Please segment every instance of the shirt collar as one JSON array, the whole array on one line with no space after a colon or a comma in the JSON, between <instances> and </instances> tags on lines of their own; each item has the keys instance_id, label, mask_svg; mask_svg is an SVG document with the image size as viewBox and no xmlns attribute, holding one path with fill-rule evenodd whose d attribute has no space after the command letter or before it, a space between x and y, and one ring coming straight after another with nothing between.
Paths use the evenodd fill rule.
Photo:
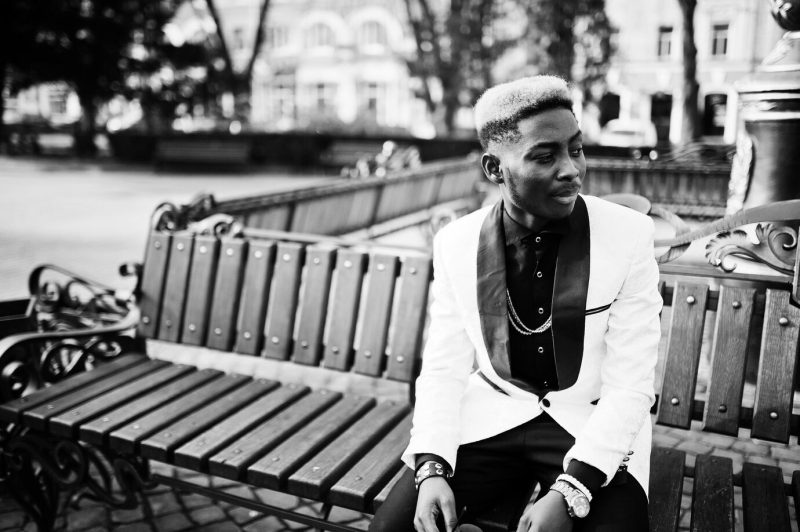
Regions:
<instances>
[{"instance_id":1,"label":"shirt collar","mask_svg":"<svg viewBox=\"0 0 800 532\"><path fill-rule=\"evenodd\" d=\"M506 245L516 244L526 238L540 234L555 234L563 236L569 232L570 226L568 217L547 222L543 228L537 233L522 225L509 216L507 212L503 208L503 226Z\"/></svg>"}]
</instances>

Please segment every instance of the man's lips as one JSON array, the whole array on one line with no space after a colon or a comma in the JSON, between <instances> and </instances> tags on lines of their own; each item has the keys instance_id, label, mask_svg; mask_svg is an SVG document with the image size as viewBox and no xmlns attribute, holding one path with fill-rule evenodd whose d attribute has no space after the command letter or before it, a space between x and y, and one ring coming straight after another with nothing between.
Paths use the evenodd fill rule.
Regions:
<instances>
[{"instance_id":1,"label":"man's lips","mask_svg":"<svg viewBox=\"0 0 800 532\"><path fill-rule=\"evenodd\" d=\"M569 187L571 188L562 189L555 192L551 195L557 198L569 198L577 195L580 189L576 187Z\"/></svg>"}]
</instances>

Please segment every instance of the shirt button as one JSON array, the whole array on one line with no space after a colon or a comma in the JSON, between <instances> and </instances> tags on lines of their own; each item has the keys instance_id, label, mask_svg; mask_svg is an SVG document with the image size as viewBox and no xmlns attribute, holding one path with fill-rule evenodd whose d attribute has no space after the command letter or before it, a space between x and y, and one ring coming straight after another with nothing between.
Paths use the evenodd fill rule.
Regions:
<instances>
[{"instance_id":1,"label":"shirt button","mask_svg":"<svg viewBox=\"0 0 800 532\"><path fill-rule=\"evenodd\" d=\"M538 271L540 272L536 272L536 276L537 278L541 278L542 276L542 272Z\"/></svg>"},{"instance_id":2,"label":"shirt button","mask_svg":"<svg viewBox=\"0 0 800 532\"><path fill-rule=\"evenodd\" d=\"M544 347L540 346L537 350L540 354L544 353Z\"/></svg>"},{"instance_id":3,"label":"shirt button","mask_svg":"<svg viewBox=\"0 0 800 532\"><path fill-rule=\"evenodd\" d=\"M538 236L535 239L536 244L541 242L541 238L542 237Z\"/></svg>"},{"instance_id":4,"label":"shirt button","mask_svg":"<svg viewBox=\"0 0 800 532\"><path fill-rule=\"evenodd\" d=\"M549 385L550 384L546 381L543 382L543 387L547 388Z\"/></svg>"},{"instance_id":5,"label":"shirt button","mask_svg":"<svg viewBox=\"0 0 800 532\"><path fill-rule=\"evenodd\" d=\"M550 403L548 399L547 400L546 398L542 400L541 403L544 407L550 407Z\"/></svg>"},{"instance_id":6,"label":"shirt button","mask_svg":"<svg viewBox=\"0 0 800 532\"><path fill-rule=\"evenodd\" d=\"M540 307L538 310L538 312L540 315L544 313L544 309Z\"/></svg>"}]
</instances>

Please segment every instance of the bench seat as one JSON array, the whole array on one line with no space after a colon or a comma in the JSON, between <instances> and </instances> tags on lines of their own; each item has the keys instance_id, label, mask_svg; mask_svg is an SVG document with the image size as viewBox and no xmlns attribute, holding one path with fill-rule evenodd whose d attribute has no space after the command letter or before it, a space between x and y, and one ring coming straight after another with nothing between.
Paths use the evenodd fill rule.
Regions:
<instances>
[{"instance_id":1,"label":"bench seat","mask_svg":"<svg viewBox=\"0 0 800 532\"><path fill-rule=\"evenodd\" d=\"M62 485L66 472L46 464L96 464L88 457L97 451L120 472L136 471L142 487L175 481L147 471L147 461L155 461L324 503L323 519L292 515L299 522L334 530L352 530L345 525L325 521L332 506L372 514L403 472L399 458L408 440L414 389L426 323L432 258L423 251L319 238L315 244L273 232L269 240L216 227L220 234L153 231L148 242L136 306L139 318L131 331L148 352L128 348L108 362L30 394L0 404L0 421L10 428L3 449L49 470ZM792 302L791 282L739 275L734 282L683 275L660 284L665 305L654 423L680 430L797 445L800 417L794 410L800 311ZM735 472L730 457L709 455L690 459L682 449L654 448L651 458L650 505L652 531L677 531L683 524L689 492L692 531L764 530L780 532L793 530L789 506L799 504L800 473L750 460ZM507 530L514 501L507 501L478 521L487 530ZM72 342L87 341L96 348L99 330L85 329L58 334ZM57 459L66 449L79 459ZM52 296L47 301L68 302L72 299ZM215 491L198 487L199 491L215 497ZM366 383L363 390L352 384L359 379ZM699 378L701 362L709 369ZM265 511L285 512L267 505ZM393 397L381 393L393 387ZM742 514L735 508L741 496Z\"/></svg>"}]
</instances>

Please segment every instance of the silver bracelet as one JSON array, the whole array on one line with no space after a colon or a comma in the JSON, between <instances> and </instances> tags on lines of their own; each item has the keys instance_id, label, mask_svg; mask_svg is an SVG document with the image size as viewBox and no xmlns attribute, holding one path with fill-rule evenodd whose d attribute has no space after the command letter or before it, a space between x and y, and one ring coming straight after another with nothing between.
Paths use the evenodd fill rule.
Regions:
<instances>
[{"instance_id":1,"label":"silver bracelet","mask_svg":"<svg viewBox=\"0 0 800 532\"><path fill-rule=\"evenodd\" d=\"M564 474L559 475L556 480L561 480L568 483L583 493L584 496L591 502L592 498L592 494L584 484L579 481L573 476L566 473L562 473Z\"/></svg>"}]
</instances>

